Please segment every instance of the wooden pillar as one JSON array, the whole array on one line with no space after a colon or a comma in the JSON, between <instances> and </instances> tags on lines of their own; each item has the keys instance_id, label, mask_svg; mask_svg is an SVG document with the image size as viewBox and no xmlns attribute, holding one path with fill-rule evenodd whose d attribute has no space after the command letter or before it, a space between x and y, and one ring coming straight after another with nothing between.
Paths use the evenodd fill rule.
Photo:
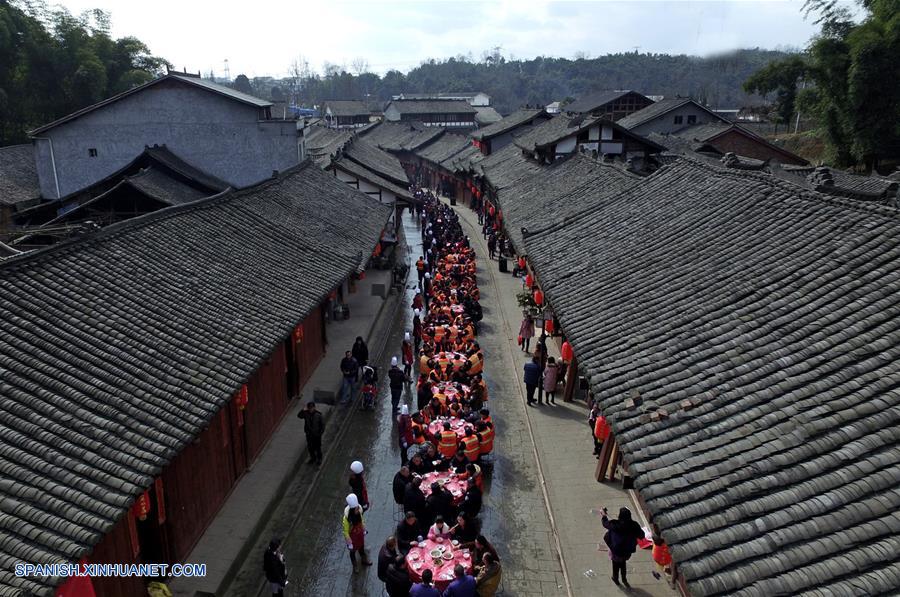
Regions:
<instances>
[{"instance_id":1,"label":"wooden pillar","mask_svg":"<svg viewBox=\"0 0 900 597\"><path fill-rule=\"evenodd\" d=\"M604 442L600 454L595 472L595 477L598 482L603 482L607 480L614 480L615 476L615 469L618 463L619 455L619 451L617 443L614 436L611 433Z\"/></svg>"},{"instance_id":2,"label":"wooden pillar","mask_svg":"<svg viewBox=\"0 0 900 597\"><path fill-rule=\"evenodd\" d=\"M564 402L572 402L574 394L575 386L578 382L578 366L577 357L573 355L573 357L568 367L564 393Z\"/></svg>"}]
</instances>

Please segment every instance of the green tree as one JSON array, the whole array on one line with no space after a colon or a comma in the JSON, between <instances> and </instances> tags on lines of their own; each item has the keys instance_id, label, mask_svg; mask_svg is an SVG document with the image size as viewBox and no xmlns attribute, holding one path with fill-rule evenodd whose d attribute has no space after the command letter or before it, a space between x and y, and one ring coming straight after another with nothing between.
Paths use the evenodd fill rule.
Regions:
<instances>
[{"instance_id":1,"label":"green tree","mask_svg":"<svg viewBox=\"0 0 900 597\"><path fill-rule=\"evenodd\" d=\"M885 156L896 156L900 142L900 8L900 0L858 0L864 14L858 23L846 8L834 0L807 0L805 9L821 26L821 31L811 42L802 61L786 60L771 64L758 71L745 84L746 89L766 93L774 91L778 94L779 115L788 114L787 105L793 101L816 116L827 139L832 160L837 166L864 165L867 170L874 169ZM811 82L810 87L796 95L796 82L802 76Z\"/></svg>"},{"instance_id":2,"label":"green tree","mask_svg":"<svg viewBox=\"0 0 900 597\"><path fill-rule=\"evenodd\" d=\"M744 84L743 88L749 93L755 93L765 97L773 93L775 97L773 104L778 121L782 123L789 123L796 110L796 104L799 82L806 76L807 66L805 58L798 55L793 55L781 60L772 62L753 74Z\"/></svg>"},{"instance_id":3,"label":"green tree","mask_svg":"<svg viewBox=\"0 0 900 597\"><path fill-rule=\"evenodd\" d=\"M27 131L90 104L150 80L161 73L167 62L152 55L144 44L131 36L115 40L109 34L109 14L98 10L88 11L76 17L63 9L50 9L38 0L12 2L0 0L0 145L27 141Z\"/></svg>"}]
</instances>

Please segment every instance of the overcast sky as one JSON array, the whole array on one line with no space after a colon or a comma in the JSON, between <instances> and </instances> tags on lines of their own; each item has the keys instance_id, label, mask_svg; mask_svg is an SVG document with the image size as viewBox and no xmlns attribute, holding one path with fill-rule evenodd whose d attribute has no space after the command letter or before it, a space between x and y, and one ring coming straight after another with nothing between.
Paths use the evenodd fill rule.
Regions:
<instances>
[{"instance_id":1,"label":"overcast sky","mask_svg":"<svg viewBox=\"0 0 900 597\"><path fill-rule=\"evenodd\" d=\"M257 2L194 0L155 0L149 3L132 0L64 0L60 3L74 13L94 7L111 12L114 35L135 35L149 45L152 52L169 60L175 67L222 76L227 58L232 77L240 74L285 76L293 59L301 54L320 72L324 61L349 65L359 56L367 60L373 72L382 73L393 68L406 72L425 59L470 54L477 60L485 50L498 45L506 57L529 58L539 55L571 58L579 51L594 55L632 51L703 55L740 48L803 47L817 28L802 16L802 0L643 1L639 0L557 2L524 0L426 1L265 0Z\"/></svg>"}]
</instances>

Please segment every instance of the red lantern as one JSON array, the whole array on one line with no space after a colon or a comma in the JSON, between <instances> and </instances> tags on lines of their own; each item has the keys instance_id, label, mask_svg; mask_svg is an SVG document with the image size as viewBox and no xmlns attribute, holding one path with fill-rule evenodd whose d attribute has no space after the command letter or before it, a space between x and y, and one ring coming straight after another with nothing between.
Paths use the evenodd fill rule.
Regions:
<instances>
[{"instance_id":1,"label":"red lantern","mask_svg":"<svg viewBox=\"0 0 900 597\"><path fill-rule=\"evenodd\" d=\"M536 290L534 294L534 300L536 305L540 306L543 304L544 300L544 296L542 291L540 290Z\"/></svg>"},{"instance_id":2,"label":"red lantern","mask_svg":"<svg viewBox=\"0 0 900 597\"><path fill-rule=\"evenodd\" d=\"M533 276L531 274L527 274L525 277L525 283L528 288L530 288L533 286L534 282Z\"/></svg>"},{"instance_id":3,"label":"red lantern","mask_svg":"<svg viewBox=\"0 0 900 597\"><path fill-rule=\"evenodd\" d=\"M237 404L240 410L244 410L249 402L248 388L244 384L238 393L236 400L237 400Z\"/></svg>"},{"instance_id":4,"label":"red lantern","mask_svg":"<svg viewBox=\"0 0 900 597\"><path fill-rule=\"evenodd\" d=\"M573 350L571 344L566 340L562 345L561 350L561 354L562 358L566 361L571 361L574 355Z\"/></svg>"},{"instance_id":5,"label":"red lantern","mask_svg":"<svg viewBox=\"0 0 900 597\"><path fill-rule=\"evenodd\" d=\"M497 215L497 217L498 221L502 221L503 217L502 210L498 210Z\"/></svg>"},{"instance_id":6,"label":"red lantern","mask_svg":"<svg viewBox=\"0 0 900 597\"><path fill-rule=\"evenodd\" d=\"M148 492L145 492L140 495L135 502L132 508L135 517L142 521L145 521L150 511L150 498Z\"/></svg>"},{"instance_id":7,"label":"red lantern","mask_svg":"<svg viewBox=\"0 0 900 597\"><path fill-rule=\"evenodd\" d=\"M555 329L554 322L552 319L547 319L549 320L545 320L544 328L547 333L552 335Z\"/></svg>"},{"instance_id":8,"label":"red lantern","mask_svg":"<svg viewBox=\"0 0 900 597\"><path fill-rule=\"evenodd\" d=\"M495 208L492 204L489 210L489 214L492 216L494 216L496 212Z\"/></svg>"},{"instance_id":9,"label":"red lantern","mask_svg":"<svg viewBox=\"0 0 900 597\"><path fill-rule=\"evenodd\" d=\"M526 266L526 261L524 257L519 257L518 261L518 265L520 269L524 269Z\"/></svg>"}]
</instances>

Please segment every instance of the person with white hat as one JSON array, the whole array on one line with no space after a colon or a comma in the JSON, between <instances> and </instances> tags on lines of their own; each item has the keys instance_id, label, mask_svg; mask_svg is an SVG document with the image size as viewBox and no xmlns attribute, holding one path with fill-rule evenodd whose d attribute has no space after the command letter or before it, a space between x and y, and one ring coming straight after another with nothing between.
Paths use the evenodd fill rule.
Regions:
<instances>
[{"instance_id":1,"label":"person with white hat","mask_svg":"<svg viewBox=\"0 0 900 597\"><path fill-rule=\"evenodd\" d=\"M353 493L349 493L346 498L346 507L343 514L342 523L343 533L348 549L350 553L350 557L354 572L357 571L356 552L360 553L363 565L370 566L373 564L369 558L365 548L365 536L367 532L365 528L363 513L363 509L360 505L357 495Z\"/></svg>"},{"instance_id":2,"label":"person with white hat","mask_svg":"<svg viewBox=\"0 0 900 597\"><path fill-rule=\"evenodd\" d=\"M404 336L401 347L401 352L403 364L403 371L407 383L411 382L411 376L413 361L413 349L411 341L411 334L407 331Z\"/></svg>"},{"instance_id":3,"label":"person with white hat","mask_svg":"<svg viewBox=\"0 0 900 597\"><path fill-rule=\"evenodd\" d=\"M391 390L393 412L396 412L404 387L406 381L406 377L403 372L399 369L397 356L393 356L391 360L391 367L388 373L390 392Z\"/></svg>"},{"instance_id":4,"label":"person with white hat","mask_svg":"<svg viewBox=\"0 0 900 597\"><path fill-rule=\"evenodd\" d=\"M401 465L404 466L408 463L408 456L407 452L410 445L414 443L412 428L412 419L409 413L409 407L404 403L400 409L400 413L398 417L398 436L401 458Z\"/></svg>"},{"instance_id":5,"label":"person with white hat","mask_svg":"<svg viewBox=\"0 0 900 597\"><path fill-rule=\"evenodd\" d=\"M359 504L364 510L368 510L369 506L367 487L363 473L364 469L363 464L359 461L353 461L350 467L351 474L348 482Z\"/></svg>"}]
</instances>

